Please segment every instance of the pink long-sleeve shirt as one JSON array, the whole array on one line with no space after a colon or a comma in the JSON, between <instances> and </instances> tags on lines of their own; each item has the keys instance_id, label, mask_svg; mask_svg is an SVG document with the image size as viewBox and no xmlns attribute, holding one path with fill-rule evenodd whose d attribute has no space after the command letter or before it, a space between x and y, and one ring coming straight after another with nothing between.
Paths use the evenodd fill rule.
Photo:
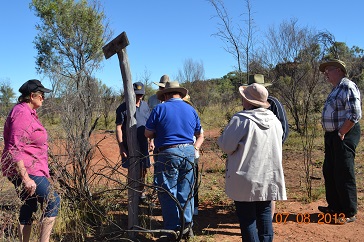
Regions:
<instances>
[{"instance_id":1,"label":"pink long-sleeve shirt","mask_svg":"<svg viewBox=\"0 0 364 242\"><path fill-rule=\"evenodd\" d=\"M31 109L27 103L23 102L16 105L14 107L9 114L4 125L4 150L1 159L3 176L12 177L18 174L15 163L22 160L27 171L31 175L49 177L48 156L48 143L47 141L48 137L47 132L39 120L35 109Z\"/></svg>"}]
</instances>

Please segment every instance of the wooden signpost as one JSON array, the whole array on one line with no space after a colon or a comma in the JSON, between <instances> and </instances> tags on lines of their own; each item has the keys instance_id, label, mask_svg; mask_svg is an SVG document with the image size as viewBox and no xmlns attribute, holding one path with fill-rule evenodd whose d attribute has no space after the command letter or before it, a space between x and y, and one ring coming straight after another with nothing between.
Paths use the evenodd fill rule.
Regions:
<instances>
[{"instance_id":1,"label":"wooden signpost","mask_svg":"<svg viewBox=\"0 0 364 242\"><path fill-rule=\"evenodd\" d=\"M134 226L138 226L138 211L139 195L138 190L140 178L140 170L139 161L135 157L137 156L135 148L137 145L137 132L135 115L136 109L135 93L133 88L131 75L126 48L129 44L129 42L125 32L123 32L103 47L103 52L106 59L108 59L116 53L118 57L122 76L126 104L127 106L127 130L126 128L129 157L129 163L130 165L128 169L128 186L130 187L128 190L128 229L132 230ZM130 231L129 236L134 238L134 233Z\"/></svg>"}]
</instances>

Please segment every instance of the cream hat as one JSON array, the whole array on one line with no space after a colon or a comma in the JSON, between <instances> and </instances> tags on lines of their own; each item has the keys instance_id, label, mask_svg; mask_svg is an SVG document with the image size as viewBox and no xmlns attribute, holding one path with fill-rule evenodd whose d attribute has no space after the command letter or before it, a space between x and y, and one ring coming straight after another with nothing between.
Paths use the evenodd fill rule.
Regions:
<instances>
[{"instance_id":1,"label":"cream hat","mask_svg":"<svg viewBox=\"0 0 364 242\"><path fill-rule=\"evenodd\" d=\"M239 91L243 98L248 102L254 106L259 107L268 108L270 105L268 101L267 102L268 95L268 91L263 85L255 83L252 84L248 86L241 86L239 87Z\"/></svg>"}]
</instances>

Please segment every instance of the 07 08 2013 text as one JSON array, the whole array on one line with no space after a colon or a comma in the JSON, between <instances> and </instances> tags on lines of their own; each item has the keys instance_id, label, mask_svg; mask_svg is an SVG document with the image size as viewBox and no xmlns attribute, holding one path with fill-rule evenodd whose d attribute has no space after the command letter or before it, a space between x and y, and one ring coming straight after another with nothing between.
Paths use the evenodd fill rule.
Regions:
<instances>
[{"instance_id":1,"label":"07 08 2013 text","mask_svg":"<svg viewBox=\"0 0 364 242\"><path fill-rule=\"evenodd\" d=\"M274 220L272 221L278 224L285 224L290 221L295 222L299 224L308 224L312 223L323 224L343 224L345 220L345 214L343 213L332 213L334 214L328 213L317 213L313 214L307 213L297 213L297 214L286 212L279 212L274 215Z\"/></svg>"}]
</instances>

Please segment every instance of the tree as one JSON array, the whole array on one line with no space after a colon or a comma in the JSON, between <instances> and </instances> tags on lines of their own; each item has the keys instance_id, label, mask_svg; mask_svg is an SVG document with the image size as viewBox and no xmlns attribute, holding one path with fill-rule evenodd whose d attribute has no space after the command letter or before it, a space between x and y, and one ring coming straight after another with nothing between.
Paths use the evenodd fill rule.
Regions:
<instances>
[{"instance_id":1,"label":"tree","mask_svg":"<svg viewBox=\"0 0 364 242\"><path fill-rule=\"evenodd\" d=\"M107 23L104 29L103 22L105 17L98 3L94 1L90 7L86 0L77 1L71 0L33 0L31 5L42 22L36 26L39 33L36 37L35 43L38 54L36 58L37 70L40 72L61 72L62 75L75 80L77 89L82 83L82 76L89 75L100 66L100 63L103 59L102 47L104 43L110 39L111 33L107 29Z\"/></svg>"},{"instance_id":2,"label":"tree","mask_svg":"<svg viewBox=\"0 0 364 242\"><path fill-rule=\"evenodd\" d=\"M102 93L101 98L101 111L104 121L104 128L107 129L112 122L110 120L110 114L112 113L114 114L118 104L117 101L117 95L115 91L111 88L103 84L101 84L100 88Z\"/></svg>"},{"instance_id":3,"label":"tree","mask_svg":"<svg viewBox=\"0 0 364 242\"><path fill-rule=\"evenodd\" d=\"M249 73L249 65L251 57L253 53L253 47L254 41L253 39L255 30L254 22L252 16L252 8L250 0L245 0L246 7L247 11L247 19L243 21L247 24L245 29L238 24L234 26L232 19L228 13L224 5L223 1L219 0L208 0L215 9L217 14L216 17L222 22L218 24L218 32L213 35L218 36L227 46L223 48L229 53L232 54L237 61L237 72L240 77L240 83L242 83L242 79L243 73L242 66L245 65L246 79L248 79Z\"/></svg>"},{"instance_id":4,"label":"tree","mask_svg":"<svg viewBox=\"0 0 364 242\"><path fill-rule=\"evenodd\" d=\"M6 117L12 106L12 102L15 96L15 94L13 90L10 85L10 82L8 81L2 81L0 84L0 93L1 111L1 115L2 117Z\"/></svg>"},{"instance_id":5,"label":"tree","mask_svg":"<svg viewBox=\"0 0 364 242\"><path fill-rule=\"evenodd\" d=\"M286 106L294 121L294 125L291 129L297 131L301 138L303 153L303 168L305 176L307 196L310 200L312 196L312 158L313 142L317 134L321 108L326 96L325 93L329 88L324 84L323 79L318 69L319 63L323 55L317 37L316 31L305 27L300 27L296 18L289 21L285 21L281 23L278 30L273 27L270 28L267 34L267 40L265 54L265 65L268 67L275 66L274 70L269 70L268 75L268 79L273 80L272 90L276 93Z\"/></svg>"},{"instance_id":6,"label":"tree","mask_svg":"<svg viewBox=\"0 0 364 242\"><path fill-rule=\"evenodd\" d=\"M90 142L90 137L95 128L101 113L100 100L102 96L98 82L92 75L94 71L98 69L103 58L102 46L110 39L111 33L108 29L104 14L100 9L99 3L95 1L89 4L86 0L75 1L71 0L32 0L31 7L42 22L36 26L38 33L34 42L38 53L36 57L37 71L50 77L57 89L57 93L53 93L59 98L58 111L64 132L57 132L62 137L64 136L66 141L64 147L65 154L63 159L54 157L54 164L60 183L66 191L64 195L71 207L78 208L80 212L87 216L87 208L93 199L91 187L96 172L92 170L91 162L95 148ZM80 228L79 232L83 235L88 232L83 228L82 221L77 221Z\"/></svg>"},{"instance_id":7,"label":"tree","mask_svg":"<svg viewBox=\"0 0 364 242\"><path fill-rule=\"evenodd\" d=\"M179 69L177 78L181 83L185 82L187 83L196 81L200 81L205 79L205 73L204 66L202 61L199 62L195 61L191 58L185 60L183 66L183 70Z\"/></svg>"},{"instance_id":8,"label":"tree","mask_svg":"<svg viewBox=\"0 0 364 242\"><path fill-rule=\"evenodd\" d=\"M348 78L355 82L361 90L364 86L364 50L357 46L354 46L350 48L343 42L337 42L332 34L328 32L319 32L316 37L321 46L322 59L331 59L333 58L343 60L346 64L347 74Z\"/></svg>"},{"instance_id":9,"label":"tree","mask_svg":"<svg viewBox=\"0 0 364 242\"><path fill-rule=\"evenodd\" d=\"M155 92L152 87L152 81L150 80L151 78L151 72L146 68L145 68L139 80L139 82L142 82L144 84L145 88L145 94L144 98L148 98L154 94Z\"/></svg>"}]
</instances>

